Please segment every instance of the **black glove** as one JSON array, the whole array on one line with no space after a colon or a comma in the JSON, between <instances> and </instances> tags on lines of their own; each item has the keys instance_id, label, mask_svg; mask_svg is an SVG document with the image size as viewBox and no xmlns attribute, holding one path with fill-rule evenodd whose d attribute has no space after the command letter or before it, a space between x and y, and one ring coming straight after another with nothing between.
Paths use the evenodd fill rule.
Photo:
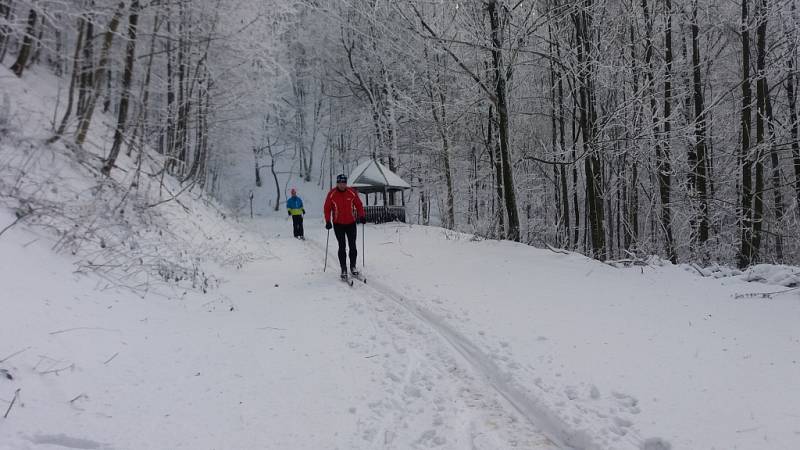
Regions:
<instances>
[{"instance_id":1,"label":"black glove","mask_svg":"<svg viewBox=\"0 0 800 450\"><path fill-rule=\"evenodd\" d=\"M367 222L367 221L365 216L362 216L359 220L360 223L362 224L366 224Z\"/></svg>"},{"instance_id":2,"label":"black glove","mask_svg":"<svg viewBox=\"0 0 800 450\"><path fill-rule=\"evenodd\" d=\"M304 215L306 213L304 209L305 208L301 209L302 214Z\"/></svg>"},{"instance_id":3,"label":"black glove","mask_svg":"<svg viewBox=\"0 0 800 450\"><path fill-rule=\"evenodd\" d=\"M330 222L326 222L325 227L328 231L329 230L332 228L332 223Z\"/></svg>"},{"instance_id":4,"label":"black glove","mask_svg":"<svg viewBox=\"0 0 800 450\"><path fill-rule=\"evenodd\" d=\"M292 215L290 211L287 211L287 213L290 217Z\"/></svg>"}]
</instances>

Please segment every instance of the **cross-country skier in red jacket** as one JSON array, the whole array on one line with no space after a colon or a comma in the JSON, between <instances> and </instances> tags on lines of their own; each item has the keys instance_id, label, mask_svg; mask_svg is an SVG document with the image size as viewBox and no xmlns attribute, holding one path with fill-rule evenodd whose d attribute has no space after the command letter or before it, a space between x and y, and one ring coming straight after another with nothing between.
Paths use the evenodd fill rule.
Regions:
<instances>
[{"instance_id":1,"label":"cross-country skier in red jacket","mask_svg":"<svg viewBox=\"0 0 800 450\"><path fill-rule=\"evenodd\" d=\"M346 243L349 248L350 271L354 276L359 274L356 268L357 256L356 242L357 230L356 222L366 223L366 217L364 208L358 194L354 189L347 186L347 177L341 173L337 178L336 187L330 190L324 203L324 216L326 223L325 227L329 230L333 227L338 244L338 257L343 278L347 278L346 251Z\"/></svg>"}]
</instances>

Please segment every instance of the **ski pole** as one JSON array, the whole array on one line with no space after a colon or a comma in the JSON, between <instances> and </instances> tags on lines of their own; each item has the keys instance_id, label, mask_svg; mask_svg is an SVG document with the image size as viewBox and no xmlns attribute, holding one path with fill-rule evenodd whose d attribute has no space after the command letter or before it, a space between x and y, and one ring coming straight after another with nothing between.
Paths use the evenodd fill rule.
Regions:
<instances>
[{"instance_id":1,"label":"ski pole","mask_svg":"<svg viewBox=\"0 0 800 450\"><path fill-rule=\"evenodd\" d=\"M365 267L365 225L366 224L362 223L362 267Z\"/></svg>"},{"instance_id":2,"label":"ski pole","mask_svg":"<svg viewBox=\"0 0 800 450\"><path fill-rule=\"evenodd\" d=\"M327 230L326 248L325 249L324 267L323 272L325 272L326 271L328 255L328 249L330 233L330 230Z\"/></svg>"}]
</instances>

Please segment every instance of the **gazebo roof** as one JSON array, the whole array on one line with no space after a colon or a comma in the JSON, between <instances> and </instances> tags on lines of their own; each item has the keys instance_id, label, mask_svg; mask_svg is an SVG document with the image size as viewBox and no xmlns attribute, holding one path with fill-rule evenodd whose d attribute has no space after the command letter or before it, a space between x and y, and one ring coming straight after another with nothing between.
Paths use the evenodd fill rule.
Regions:
<instances>
[{"instance_id":1,"label":"gazebo roof","mask_svg":"<svg viewBox=\"0 0 800 450\"><path fill-rule=\"evenodd\" d=\"M350 186L354 187L361 193L365 194L379 192L404 190L412 187L396 174L376 160L372 159L358 165L351 173L349 178Z\"/></svg>"}]
</instances>

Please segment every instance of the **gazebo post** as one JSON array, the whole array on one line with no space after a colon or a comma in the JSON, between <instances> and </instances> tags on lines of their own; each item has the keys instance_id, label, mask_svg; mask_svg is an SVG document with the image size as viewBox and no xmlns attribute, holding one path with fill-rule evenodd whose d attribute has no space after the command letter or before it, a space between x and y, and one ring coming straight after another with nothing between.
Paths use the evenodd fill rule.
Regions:
<instances>
[{"instance_id":1,"label":"gazebo post","mask_svg":"<svg viewBox=\"0 0 800 450\"><path fill-rule=\"evenodd\" d=\"M401 192L401 198L402 206L405 207L404 190L399 191Z\"/></svg>"}]
</instances>

